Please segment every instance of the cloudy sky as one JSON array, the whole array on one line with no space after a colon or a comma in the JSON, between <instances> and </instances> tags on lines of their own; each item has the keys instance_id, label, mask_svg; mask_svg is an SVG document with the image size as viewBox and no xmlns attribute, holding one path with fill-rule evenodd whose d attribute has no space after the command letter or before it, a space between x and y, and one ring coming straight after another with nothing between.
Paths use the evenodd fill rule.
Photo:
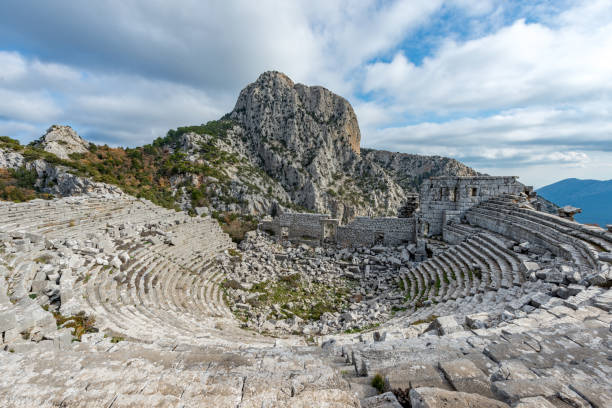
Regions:
<instances>
[{"instance_id":1,"label":"cloudy sky","mask_svg":"<svg viewBox=\"0 0 612 408\"><path fill-rule=\"evenodd\" d=\"M347 98L356 109L362 132L362 146L395 151L452 156L484 172L499 175L519 175L524 183L539 187L567 177L612 179L612 2L608 0L571 1L461 0L350 1L318 0L291 1L109 0L89 1L3 0L0 4L0 133L28 142L40 136L50 124L71 124L83 137L98 143L131 146L147 143L174 127L216 119L231 110L240 90L265 70L281 70L297 82L324 86Z\"/></svg>"}]
</instances>

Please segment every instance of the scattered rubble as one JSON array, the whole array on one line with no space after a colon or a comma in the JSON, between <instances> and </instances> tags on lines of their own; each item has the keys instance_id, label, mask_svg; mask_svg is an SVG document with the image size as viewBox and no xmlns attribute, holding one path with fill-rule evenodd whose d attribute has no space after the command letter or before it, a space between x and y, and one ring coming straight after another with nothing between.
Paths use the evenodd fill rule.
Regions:
<instances>
[{"instance_id":1,"label":"scattered rubble","mask_svg":"<svg viewBox=\"0 0 612 408\"><path fill-rule=\"evenodd\" d=\"M609 347L612 323L611 267L612 237L607 231L531 210L522 196L501 196L486 200L466 210L464 216L443 225L443 236L452 237L452 243L428 236L408 244L343 247L336 244L307 244L253 230L237 248L211 217L192 217L122 194L91 195L18 204L0 203L0 319L2 376L0 398L4 406L49 406L49 402L71 406L111 405L312 406L364 407L435 406L451 403L455 406L606 406L611 398ZM28 386L27 400L13 384Z\"/></svg>"}]
</instances>

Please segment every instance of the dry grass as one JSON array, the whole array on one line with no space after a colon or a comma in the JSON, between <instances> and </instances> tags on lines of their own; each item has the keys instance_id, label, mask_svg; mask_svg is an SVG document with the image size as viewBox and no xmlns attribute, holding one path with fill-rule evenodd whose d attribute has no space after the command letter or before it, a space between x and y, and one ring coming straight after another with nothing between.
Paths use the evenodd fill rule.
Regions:
<instances>
[{"instance_id":1,"label":"dry grass","mask_svg":"<svg viewBox=\"0 0 612 408\"><path fill-rule=\"evenodd\" d=\"M73 316L64 316L57 312L52 314L56 320L58 328L72 328L73 330L72 334L79 342L83 334L89 333L93 333L98 331L98 329L94 327L95 321L95 317L87 315L83 312L77 314Z\"/></svg>"}]
</instances>

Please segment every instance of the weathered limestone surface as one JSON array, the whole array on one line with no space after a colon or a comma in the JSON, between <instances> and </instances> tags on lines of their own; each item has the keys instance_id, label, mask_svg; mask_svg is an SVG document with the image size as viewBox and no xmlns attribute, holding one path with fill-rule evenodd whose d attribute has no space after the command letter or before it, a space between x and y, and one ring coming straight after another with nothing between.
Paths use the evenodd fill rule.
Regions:
<instances>
[{"instance_id":1,"label":"weathered limestone surface","mask_svg":"<svg viewBox=\"0 0 612 408\"><path fill-rule=\"evenodd\" d=\"M70 154L75 153L84 153L88 151L89 143L83 139L69 126L52 125L41 138L34 142L34 145L40 147L47 152L55 154L58 157L62 159L68 159Z\"/></svg>"},{"instance_id":2,"label":"weathered limestone surface","mask_svg":"<svg viewBox=\"0 0 612 408\"><path fill-rule=\"evenodd\" d=\"M509 406L504 403L475 394L459 392L454 392L441 389L426 387L411 389L410 396L411 407L416 408L474 408L478 407L487 408L504 408Z\"/></svg>"},{"instance_id":3,"label":"weathered limestone surface","mask_svg":"<svg viewBox=\"0 0 612 408\"><path fill-rule=\"evenodd\" d=\"M352 247L293 244L253 232L237 249L214 220L166 210L127 195L91 195L18 204L0 202L0 331L2 335L0 404L11 407L42 406L276 406L393 407L410 402L414 406L575 406L607 407L612 390L608 374L612 368L608 355L612 338L608 263L596 254L612 252L612 237L606 232L520 206L527 198L502 196L482 202L465 211L470 224L453 222L445 226L461 241L454 245L419 238L418 245L425 245L432 257L416 262L417 245ZM356 281L342 312L322 314L320 320L300 322L295 316L272 322L251 302L249 286L297 273L305 283L328 284L332 295L337 279ZM233 302L233 289L221 288L225 279L234 279L243 288L236 291L256 331L277 333L277 339L242 329L225 300ZM96 319L77 343L69 319L58 328L51 311L76 319L81 312ZM390 394L375 397L370 382L378 373ZM523 223L541 238L530 242L516 232ZM291 309L291 305L277 304L279 316Z\"/></svg>"},{"instance_id":4,"label":"weathered limestone surface","mask_svg":"<svg viewBox=\"0 0 612 408\"><path fill-rule=\"evenodd\" d=\"M110 190L60 199L0 204L0 405L10 407L48 406L85 407L159 406L278 407L474 407L541 406L608 407L612 398L610 347L612 343L612 269L608 255L612 252L611 232L536 210L532 192L513 178L471 177L434 179L425 183L422 208L408 217L358 217L349 223L328 214L283 214L275 221L266 221L274 237L255 230L237 247L204 210L198 218L157 207L148 201ZM350 114L343 102L319 90L291 84L276 73L261 77L278 88L278 97L312 119L313 129L332 125L332 117L316 117L316 109L333 110L348 135L352 130ZM23 157L2 151L0 162L7 166L23 166ZM33 161L33 168L62 179L62 171ZM254 87L243 97L244 104L260 103ZM281 291L270 293L265 288L280 281L288 285ZM240 118L256 128L264 122L247 116ZM323 183L305 192L315 197ZM239 116L249 111L240 104L234 113ZM79 143L61 145L75 153ZM288 292L300 293L302 297L289 301ZM354 148L345 154L360 161ZM88 191L88 179L79 186ZM185 145L197 140L186 136Z\"/></svg>"},{"instance_id":5,"label":"weathered limestone surface","mask_svg":"<svg viewBox=\"0 0 612 408\"><path fill-rule=\"evenodd\" d=\"M394 216L397 208L404 198L404 191L379 164L360 156L360 132L356 116L350 104L343 98L322 87L297 84L280 72L270 71L262 74L257 80L242 90L230 117L240 125L241 140L246 140L245 150L249 151L249 159L279 183L290 196L292 202L308 209L323 213L329 213L335 218L348 222L357 215L381 214ZM341 195L344 191L364 197L370 203L349 200ZM366 188L367 180L377 180L377 188Z\"/></svg>"}]
</instances>

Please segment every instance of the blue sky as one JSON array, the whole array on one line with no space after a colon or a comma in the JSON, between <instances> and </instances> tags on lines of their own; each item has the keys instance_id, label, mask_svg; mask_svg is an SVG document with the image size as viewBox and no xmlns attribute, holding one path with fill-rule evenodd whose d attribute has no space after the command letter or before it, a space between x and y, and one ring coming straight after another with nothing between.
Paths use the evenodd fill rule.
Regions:
<instances>
[{"instance_id":1,"label":"blue sky","mask_svg":"<svg viewBox=\"0 0 612 408\"><path fill-rule=\"evenodd\" d=\"M362 146L386 150L452 156L488 174L519 175L524 183L538 187L568 177L612 179L612 3L608 0L574 1L443 0L369 1L351 2L334 0L233 2L187 0L172 2L158 0L78 2L59 0L53 2L4 0L0 5L0 133L28 142L40 136L52 123L69 124L88 140L113 145L133 146L146 143L175 127L216 119L232 109L239 91L265 70L282 70L296 82L324 86L347 98L356 110L362 132Z\"/></svg>"}]
</instances>

